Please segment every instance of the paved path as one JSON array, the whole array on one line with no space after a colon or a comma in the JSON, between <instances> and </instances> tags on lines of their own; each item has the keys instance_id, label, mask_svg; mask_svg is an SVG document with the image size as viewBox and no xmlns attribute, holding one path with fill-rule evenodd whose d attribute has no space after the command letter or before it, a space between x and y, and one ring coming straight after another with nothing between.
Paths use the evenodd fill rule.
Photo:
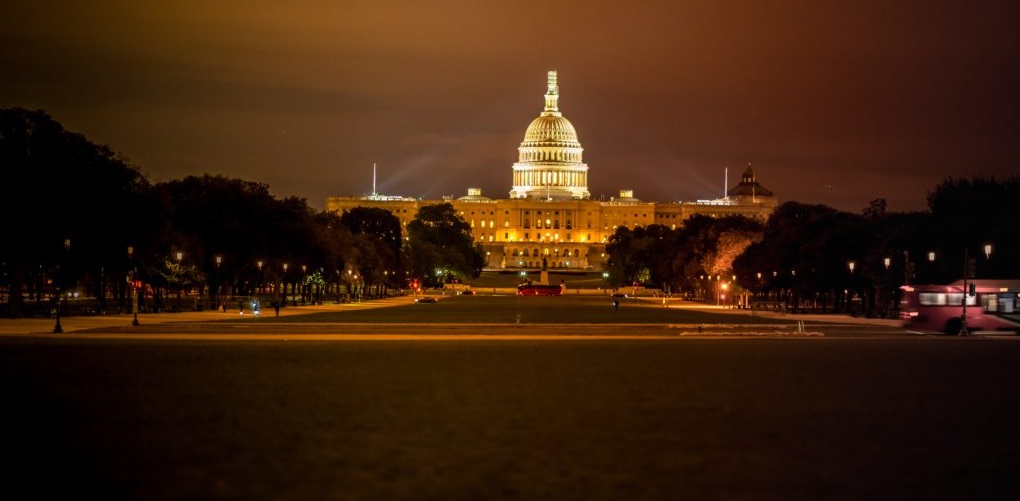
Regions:
<instances>
[{"instance_id":1,"label":"paved path","mask_svg":"<svg viewBox=\"0 0 1020 501\"><path fill-rule=\"evenodd\" d=\"M257 321L258 317L253 316L250 309L245 309L245 314L241 315L236 309L228 309L225 313L221 310L201 311L188 311L176 313L145 313L138 316L140 325L146 325L172 323L192 323L228 320ZM293 306L281 308L280 317L332 311L366 309L410 304L414 299L409 296L351 303L327 303L320 305ZM107 315L61 317L61 325L65 334L83 330L128 327L132 324L133 314L109 314ZM22 319L0 319L0 335L17 335L54 333L55 318L24 318ZM260 316L270 318L275 315L273 308L263 308Z\"/></svg>"}]
</instances>

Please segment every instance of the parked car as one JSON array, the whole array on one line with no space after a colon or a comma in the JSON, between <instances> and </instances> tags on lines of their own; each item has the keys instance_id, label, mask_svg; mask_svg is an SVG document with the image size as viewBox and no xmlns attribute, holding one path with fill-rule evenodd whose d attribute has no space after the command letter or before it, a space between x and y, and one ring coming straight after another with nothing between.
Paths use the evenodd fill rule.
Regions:
<instances>
[{"instance_id":1,"label":"parked car","mask_svg":"<svg viewBox=\"0 0 1020 501\"><path fill-rule=\"evenodd\" d=\"M619 292L614 292L613 294L612 292L612 297L621 298L626 298L629 296L625 293Z\"/></svg>"},{"instance_id":2,"label":"parked car","mask_svg":"<svg viewBox=\"0 0 1020 501\"><path fill-rule=\"evenodd\" d=\"M416 298L415 301L416 304L432 303L436 303L437 301L434 297L426 296L421 296L423 297Z\"/></svg>"},{"instance_id":3,"label":"parked car","mask_svg":"<svg viewBox=\"0 0 1020 501\"><path fill-rule=\"evenodd\" d=\"M469 289L461 291L460 290L460 294L463 295L474 295L475 293L473 290Z\"/></svg>"}]
</instances>

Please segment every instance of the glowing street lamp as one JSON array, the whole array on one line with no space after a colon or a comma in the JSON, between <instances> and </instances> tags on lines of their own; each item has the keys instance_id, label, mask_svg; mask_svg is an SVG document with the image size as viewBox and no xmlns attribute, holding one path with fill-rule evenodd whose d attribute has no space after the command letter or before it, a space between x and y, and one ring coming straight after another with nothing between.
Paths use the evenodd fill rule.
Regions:
<instances>
[{"instance_id":1,"label":"glowing street lamp","mask_svg":"<svg viewBox=\"0 0 1020 501\"><path fill-rule=\"evenodd\" d=\"M218 255L214 258L216 266L216 286L213 292L212 304L213 308L218 308L218 303L217 298L221 287L220 280L220 270L222 262L222 256Z\"/></svg>"},{"instance_id":2,"label":"glowing street lamp","mask_svg":"<svg viewBox=\"0 0 1020 501\"><path fill-rule=\"evenodd\" d=\"M847 310L850 311L850 304L853 297L853 274L855 270L856 266L856 262L852 260L847 263L850 274L850 280L849 287L847 291Z\"/></svg>"},{"instance_id":3,"label":"glowing street lamp","mask_svg":"<svg viewBox=\"0 0 1020 501\"><path fill-rule=\"evenodd\" d=\"M284 301L286 300L286 275L289 265L287 262L282 264L283 271L283 275L281 278L280 288L281 300Z\"/></svg>"},{"instance_id":4,"label":"glowing street lamp","mask_svg":"<svg viewBox=\"0 0 1020 501\"><path fill-rule=\"evenodd\" d=\"M176 271L177 281L177 311L180 312L181 310L181 290L182 286L181 281L182 274L181 265L183 254L182 252L178 251L175 255L178 267Z\"/></svg>"}]
</instances>

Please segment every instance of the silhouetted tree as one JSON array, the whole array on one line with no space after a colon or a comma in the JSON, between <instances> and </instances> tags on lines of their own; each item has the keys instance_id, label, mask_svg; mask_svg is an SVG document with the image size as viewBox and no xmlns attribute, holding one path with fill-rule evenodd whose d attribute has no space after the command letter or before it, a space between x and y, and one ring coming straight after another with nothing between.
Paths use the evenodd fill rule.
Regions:
<instances>
[{"instance_id":1,"label":"silhouetted tree","mask_svg":"<svg viewBox=\"0 0 1020 501\"><path fill-rule=\"evenodd\" d=\"M938 269L933 271L935 281L948 282L962 278L964 266L964 249L976 261L978 277L1015 278L1020 276L1020 233L1016 230L1012 215L1016 213L1016 200L1020 199L1020 178L1012 177L1001 181L991 178L977 176L970 179L946 179L928 194L928 204L931 217L930 233L918 236L918 241L926 242L930 250L936 251ZM983 253L984 244L991 244L993 253L989 259Z\"/></svg>"},{"instance_id":2,"label":"silhouetted tree","mask_svg":"<svg viewBox=\"0 0 1020 501\"><path fill-rule=\"evenodd\" d=\"M477 277L480 273L485 260L481 249L473 240L470 225L458 215L450 203L422 206L413 220L407 225L408 237L408 249L412 274L422 279L424 284L436 286L452 278Z\"/></svg>"},{"instance_id":3,"label":"silhouetted tree","mask_svg":"<svg viewBox=\"0 0 1020 501\"><path fill-rule=\"evenodd\" d=\"M398 286L397 276L402 270L400 259L403 240L399 219L389 211L379 208L355 207L341 216L340 220L358 239L362 258L359 267L368 285L383 283L388 286Z\"/></svg>"},{"instance_id":4,"label":"silhouetted tree","mask_svg":"<svg viewBox=\"0 0 1020 501\"><path fill-rule=\"evenodd\" d=\"M26 284L31 284L31 293L39 300L41 294L54 292L46 283L72 285L80 278L92 284L94 292L101 292L113 282L121 286L128 266L127 247L147 239L152 228L146 225L150 211L144 196L149 184L134 167L108 147L94 144L80 134L69 132L44 112L16 108L0 110L0 173L5 181L0 184L0 210L5 216L4 238L0 242L0 260L5 264L9 278L9 315L23 315L23 294Z\"/></svg>"}]
</instances>

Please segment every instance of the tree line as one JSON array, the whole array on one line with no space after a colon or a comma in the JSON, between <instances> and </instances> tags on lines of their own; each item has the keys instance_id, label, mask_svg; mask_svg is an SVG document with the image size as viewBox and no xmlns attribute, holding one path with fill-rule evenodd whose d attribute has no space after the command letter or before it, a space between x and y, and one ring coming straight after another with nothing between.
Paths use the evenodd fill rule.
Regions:
<instances>
[{"instance_id":1,"label":"tree line","mask_svg":"<svg viewBox=\"0 0 1020 501\"><path fill-rule=\"evenodd\" d=\"M342 215L312 210L303 198L273 196L264 184L208 174L153 184L116 151L68 131L43 111L0 109L0 165L6 181L0 185L0 210L6 217L0 248L0 299L7 315L22 315L47 306L44 301L73 292L111 300L120 308L140 289L159 307L171 307L171 292L198 291L207 297L270 294L278 298L313 300L380 294L416 282L426 287L479 274L485 258L472 239L469 225L447 204L425 206L405 229L387 210L359 207ZM895 291L904 283L947 283L968 274L985 278L1020 278L1020 244L1013 220L1020 191L1020 178L999 179L980 177L945 180L929 192L927 211L891 213L880 198L859 213L791 201L780 206L765 222L746 218L694 216L677 229L659 225L618 229L607 244L606 276L614 287L639 284L719 304L777 303L786 306L887 313L896 303Z\"/></svg>"},{"instance_id":2,"label":"tree line","mask_svg":"<svg viewBox=\"0 0 1020 501\"><path fill-rule=\"evenodd\" d=\"M880 315L889 315L896 305L899 286L912 283L944 284L965 276L985 278L1020 278L1020 232L1016 232L1016 200L1020 199L1020 178L997 179L978 176L968 179L946 179L928 193L926 212L888 212L884 199L877 199L859 213L844 212L822 205L787 202L776 209L765 222L734 216L719 218L692 216L677 230L657 225L631 229L620 227L607 244L609 281L616 287L639 283L711 302L748 305L754 301L792 309L840 310Z\"/></svg>"},{"instance_id":3,"label":"tree line","mask_svg":"<svg viewBox=\"0 0 1020 501\"><path fill-rule=\"evenodd\" d=\"M412 280L427 286L458 277L478 276L483 262L481 251L472 241L469 227L448 204L428 206L404 232L397 217L383 209L359 207L341 215L315 211L300 197L275 198L264 184L209 174L157 183L150 182L132 164L109 147L92 143L82 135L67 131L47 113L16 108L0 110L0 163L6 182L0 184L0 211L7 217L0 250L6 315L19 316L50 306L45 301L77 293L110 301L98 308L124 307L136 291L155 308L175 308L171 293L200 292L207 298L269 294L277 299L324 300L387 293L389 289L404 287Z\"/></svg>"}]
</instances>

